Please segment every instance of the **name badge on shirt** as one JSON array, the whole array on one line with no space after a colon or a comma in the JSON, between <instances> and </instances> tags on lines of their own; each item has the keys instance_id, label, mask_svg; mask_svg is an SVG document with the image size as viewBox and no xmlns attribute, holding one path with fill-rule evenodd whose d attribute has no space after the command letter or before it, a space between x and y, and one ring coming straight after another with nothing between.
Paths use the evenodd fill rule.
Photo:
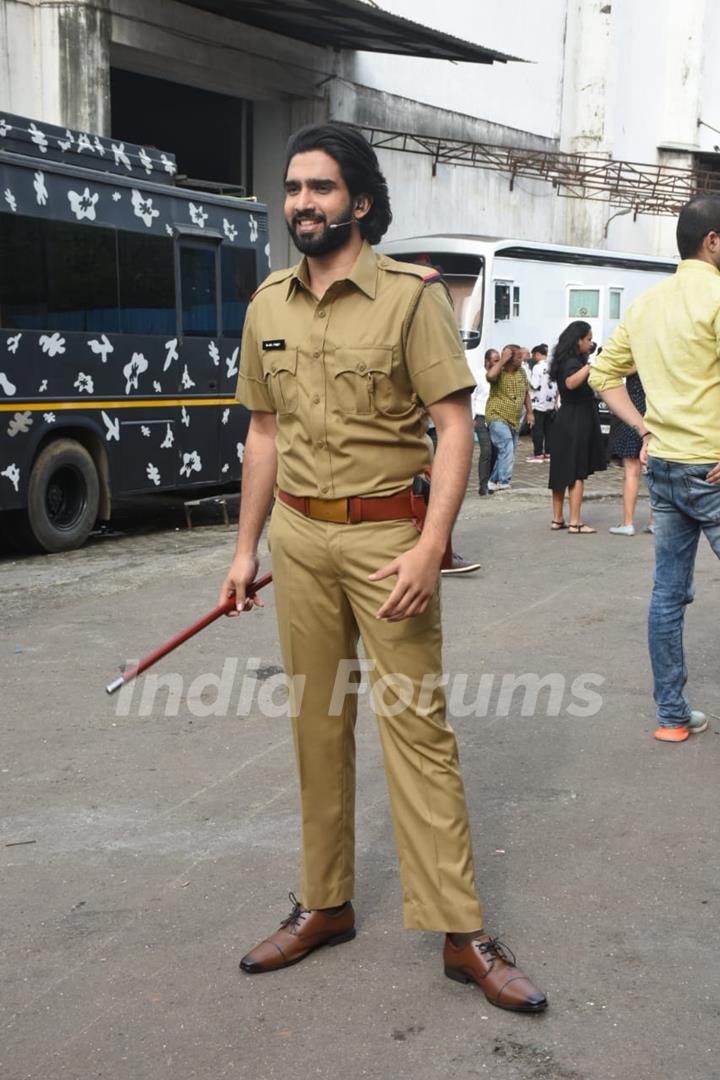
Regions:
<instances>
[{"instance_id":1,"label":"name badge on shirt","mask_svg":"<svg viewBox=\"0 0 720 1080\"><path fill-rule=\"evenodd\" d=\"M262 341L262 349L266 351L285 349L286 345L285 339L271 339Z\"/></svg>"}]
</instances>

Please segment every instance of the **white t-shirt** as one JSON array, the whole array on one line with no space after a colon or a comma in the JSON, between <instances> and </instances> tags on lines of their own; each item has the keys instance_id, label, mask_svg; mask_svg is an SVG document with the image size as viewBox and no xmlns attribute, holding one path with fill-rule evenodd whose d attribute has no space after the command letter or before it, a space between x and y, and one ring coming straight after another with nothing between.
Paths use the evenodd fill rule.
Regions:
<instances>
[{"instance_id":1,"label":"white t-shirt","mask_svg":"<svg viewBox=\"0 0 720 1080\"><path fill-rule=\"evenodd\" d=\"M490 384L487 379L484 368L478 370L473 370L473 374L476 380L476 386L472 395L472 411L473 417L480 415L484 416L485 408L490 392Z\"/></svg>"},{"instance_id":2,"label":"white t-shirt","mask_svg":"<svg viewBox=\"0 0 720 1080\"><path fill-rule=\"evenodd\" d=\"M549 378L550 360L546 358L534 365L530 374L530 392L533 411L550 411L554 409L558 392L556 383Z\"/></svg>"}]
</instances>

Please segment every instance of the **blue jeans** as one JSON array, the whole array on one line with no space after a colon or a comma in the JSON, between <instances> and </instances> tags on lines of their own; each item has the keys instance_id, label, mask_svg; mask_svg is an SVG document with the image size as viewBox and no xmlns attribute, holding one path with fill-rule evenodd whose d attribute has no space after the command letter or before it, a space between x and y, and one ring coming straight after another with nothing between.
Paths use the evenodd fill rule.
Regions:
<instances>
[{"instance_id":1,"label":"blue jeans","mask_svg":"<svg viewBox=\"0 0 720 1080\"><path fill-rule=\"evenodd\" d=\"M653 588L648 621L648 637L658 721L661 726L674 727L690 718L691 707L684 691L688 675L683 643L684 609L694 598L694 568L700 532L704 532L715 554L720 558L720 484L710 484L704 479L712 464L683 464L649 457L647 475L655 532L656 557Z\"/></svg>"},{"instance_id":2,"label":"blue jeans","mask_svg":"<svg viewBox=\"0 0 720 1080\"><path fill-rule=\"evenodd\" d=\"M519 438L519 432L513 430L507 422L499 420L494 420L489 423L488 428L490 435L490 439L497 452L497 457L490 476L491 482L499 484L510 484L513 470L515 449Z\"/></svg>"}]
</instances>

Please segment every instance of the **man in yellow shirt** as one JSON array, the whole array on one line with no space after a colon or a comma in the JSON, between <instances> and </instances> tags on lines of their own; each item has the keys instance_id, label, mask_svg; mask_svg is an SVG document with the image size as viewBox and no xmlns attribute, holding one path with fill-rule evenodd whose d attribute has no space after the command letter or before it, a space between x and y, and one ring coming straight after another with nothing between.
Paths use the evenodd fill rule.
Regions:
<instances>
[{"instance_id":1,"label":"man in yellow shirt","mask_svg":"<svg viewBox=\"0 0 720 1080\"><path fill-rule=\"evenodd\" d=\"M337 124L301 128L289 141L285 173L285 218L293 241L304 257L295 267L272 274L255 293L244 328L238 396L252 412L245 452L237 551L220 595L235 595L238 612L259 603L245 594L258 569L257 543L276 490L269 535L281 647L286 673L293 681L293 723L302 808L303 856L300 896L279 928L242 958L241 969L251 975L286 968L322 945L339 945L354 939L355 716L361 670L369 673L380 729L402 878L405 926L445 932L444 974L460 983L477 982L491 1003L514 1011L539 1012L547 999L516 967L513 955L484 930L475 886L468 817L454 734L447 720L442 675L439 573L450 530L466 488L472 453L470 394L474 381L466 362L446 288L433 268L398 263L371 250L391 221L388 191L374 152L360 134ZM413 523L419 515L412 481L432 460L426 432L426 406L438 430L432 489L421 536ZM358 638L363 640L366 664L357 661Z\"/></svg>"},{"instance_id":2,"label":"man in yellow shirt","mask_svg":"<svg viewBox=\"0 0 720 1080\"><path fill-rule=\"evenodd\" d=\"M485 415L491 442L496 451L496 457L488 484L488 490L492 492L510 490L514 461L514 455L518 441L523 408L525 406L529 427L534 425L534 417L527 374L523 366L523 353L528 351L516 345L510 344L504 347L498 359L485 370L490 389Z\"/></svg>"},{"instance_id":3,"label":"man in yellow shirt","mask_svg":"<svg viewBox=\"0 0 720 1080\"><path fill-rule=\"evenodd\" d=\"M705 714L691 709L685 690L688 675L683 644L684 607L692 601L694 567L700 532L704 532L715 554L720 558L720 195L699 195L682 207L677 224L677 241L681 259L676 274L651 289L631 304L618 328L593 365L589 382L616 414L639 433L644 444L640 459L646 462L655 531L656 561L648 624L648 634L658 724L655 737L664 742L680 742L708 728ZM622 380L635 364L648 398L645 417L632 405Z\"/></svg>"}]
</instances>

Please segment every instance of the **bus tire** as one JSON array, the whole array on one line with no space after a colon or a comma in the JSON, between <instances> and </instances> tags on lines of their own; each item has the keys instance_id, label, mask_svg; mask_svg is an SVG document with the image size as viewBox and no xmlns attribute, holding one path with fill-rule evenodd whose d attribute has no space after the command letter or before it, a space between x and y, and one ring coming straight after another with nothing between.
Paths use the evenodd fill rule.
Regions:
<instances>
[{"instance_id":1,"label":"bus tire","mask_svg":"<svg viewBox=\"0 0 720 1080\"><path fill-rule=\"evenodd\" d=\"M60 438L44 446L33 464L28 487L27 519L32 541L36 547L45 552L52 553L73 549L83 545L95 524L99 506L99 481L93 458L86 448L72 438Z\"/></svg>"}]
</instances>

